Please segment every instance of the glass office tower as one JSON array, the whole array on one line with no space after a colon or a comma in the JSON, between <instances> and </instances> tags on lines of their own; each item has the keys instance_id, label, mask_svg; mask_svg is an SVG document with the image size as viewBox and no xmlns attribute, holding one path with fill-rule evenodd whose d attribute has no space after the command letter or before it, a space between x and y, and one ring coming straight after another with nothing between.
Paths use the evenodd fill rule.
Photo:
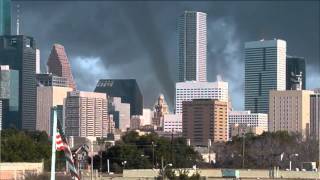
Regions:
<instances>
[{"instance_id":1,"label":"glass office tower","mask_svg":"<svg viewBox=\"0 0 320 180\"><path fill-rule=\"evenodd\" d=\"M0 35L10 35L11 33L11 0L0 0Z\"/></svg>"}]
</instances>

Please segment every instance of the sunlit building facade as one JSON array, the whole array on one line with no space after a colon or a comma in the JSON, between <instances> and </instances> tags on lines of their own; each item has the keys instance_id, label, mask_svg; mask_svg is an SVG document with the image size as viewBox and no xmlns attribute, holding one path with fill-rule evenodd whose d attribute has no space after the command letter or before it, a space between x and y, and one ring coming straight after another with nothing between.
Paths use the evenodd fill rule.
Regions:
<instances>
[{"instance_id":1,"label":"sunlit building facade","mask_svg":"<svg viewBox=\"0 0 320 180\"><path fill-rule=\"evenodd\" d=\"M178 22L179 44L179 76L178 78L179 82L190 81L207 81L206 62L207 64L207 14L202 12L190 11L185 11L180 17Z\"/></svg>"}]
</instances>

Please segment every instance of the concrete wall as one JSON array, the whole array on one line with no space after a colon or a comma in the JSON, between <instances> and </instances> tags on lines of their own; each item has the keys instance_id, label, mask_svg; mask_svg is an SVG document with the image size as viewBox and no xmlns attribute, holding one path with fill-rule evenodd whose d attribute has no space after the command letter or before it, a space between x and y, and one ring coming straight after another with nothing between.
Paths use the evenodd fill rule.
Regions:
<instances>
[{"instance_id":1,"label":"concrete wall","mask_svg":"<svg viewBox=\"0 0 320 180\"><path fill-rule=\"evenodd\" d=\"M43 173L43 170L44 166L42 162L40 163L0 163L0 180L6 180L11 179L9 180L16 179L23 179L25 175L32 174L39 174Z\"/></svg>"},{"instance_id":2,"label":"concrete wall","mask_svg":"<svg viewBox=\"0 0 320 180\"><path fill-rule=\"evenodd\" d=\"M260 169L257 169L253 170L239 170L240 172L240 178L251 179L255 179L257 178L268 179L273 177L273 174L275 178L279 178L298 179L298 178L303 179L315 179L320 178L320 173L316 172L305 172L299 171L301 172L293 171L281 171L275 172L273 173L272 171L263 169L259 170ZM159 175L159 170L145 169L135 169L133 170L124 170L123 174L123 178L150 178L155 177ZM209 178L222 178L222 169L197 169L197 171L201 176ZM196 172L195 171L194 169L188 169L189 171L189 175L191 175ZM178 176L178 171L176 168L176 173Z\"/></svg>"}]
</instances>

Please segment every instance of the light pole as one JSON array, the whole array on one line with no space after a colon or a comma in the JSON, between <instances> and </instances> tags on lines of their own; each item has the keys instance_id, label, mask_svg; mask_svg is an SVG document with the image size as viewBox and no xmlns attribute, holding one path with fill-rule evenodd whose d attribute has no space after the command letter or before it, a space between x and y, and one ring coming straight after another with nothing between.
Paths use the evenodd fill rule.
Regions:
<instances>
[{"instance_id":1,"label":"light pole","mask_svg":"<svg viewBox=\"0 0 320 180\"><path fill-rule=\"evenodd\" d=\"M154 151L154 142L152 140L152 158L153 168L155 168L154 155L155 154Z\"/></svg>"},{"instance_id":2,"label":"light pole","mask_svg":"<svg viewBox=\"0 0 320 180\"><path fill-rule=\"evenodd\" d=\"M245 164L245 139L246 135L247 134L243 133L243 135L242 139L243 137L242 142L242 168L244 168Z\"/></svg>"},{"instance_id":3,"label":"light pole","mask_svg":"<svg viewBox=\"0 0 320 180\"><path fill-rule=\"evenodd\" d=\"M127 161L123 161L122 163L123 167L124 170L125 168L126 163L127 165Z\"/></svg>"},{"instance_id":4,"label":"light pole","mask_svg":"<svg viewBox=\"0 0 320 180\"><path fill-rule=\"evenodd\" d=\"M297 157L300 155L296 153L294 154L289 155L289 169L291 172L292 168L292 164L291 157Z\"/></svg>"},{"instance_id":5,"label":"light pole","mask_svg":"<svg viewBox=\"0 0 320 180\"><path fill-rule=\"evenodd\" d=\"M172 163L170 163L166 165L162 168L162 179L164 180L165 178L165 170L168 166L172 167Z\"/></svg>"}]
</instances>

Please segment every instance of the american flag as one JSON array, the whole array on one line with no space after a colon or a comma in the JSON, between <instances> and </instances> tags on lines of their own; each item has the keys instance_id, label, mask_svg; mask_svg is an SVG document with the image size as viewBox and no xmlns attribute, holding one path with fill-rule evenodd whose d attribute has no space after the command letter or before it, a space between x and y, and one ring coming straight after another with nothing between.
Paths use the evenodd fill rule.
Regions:
<instances>
[{"instance_id":1,"label":"american flag","mask_svg":"<svg viewBox=\"0 0 320 180\"><path fill-rule=\"evenodd\" d=\"M68 144L66 138L62 129L62 127L59 121L57 123L56 143L56 150L59 151L64 151L64 152L68 166L68 170L69 169L72 176L73 177L77 180L80 180L80 178L76 168L74 164L73 157L72 158L72 153Z\"/></svg>"}]
</instances>

